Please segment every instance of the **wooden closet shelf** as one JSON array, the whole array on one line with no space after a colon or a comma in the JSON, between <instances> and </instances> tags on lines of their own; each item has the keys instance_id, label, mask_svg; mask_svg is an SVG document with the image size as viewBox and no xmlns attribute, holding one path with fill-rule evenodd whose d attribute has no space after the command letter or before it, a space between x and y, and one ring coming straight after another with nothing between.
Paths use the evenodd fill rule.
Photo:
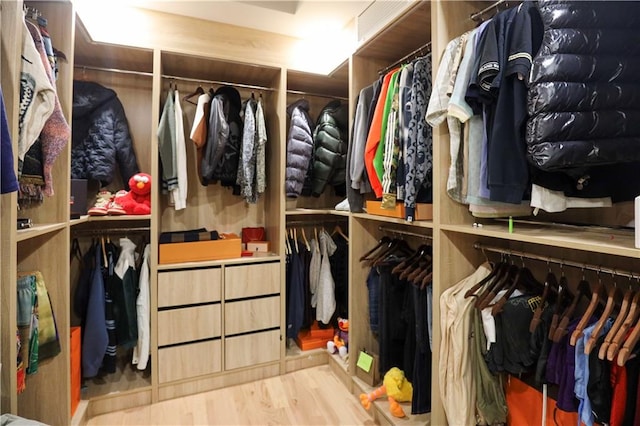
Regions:
<instances>
[{"instance_id":1,"label":"wooden closet shelf","mask_svg":"<svg viewBox=\"0 0 640 426\"><path fill-rule=\"evenodd\" d=\"M286 216L309 215L330 215L345 216L349 216L351 212L331 209L321 209L301 208L297 208L294 210L288 210L285 212Z\"/></svg>"},{"instance_id":2,"label":"wooden closet shelf","mask_svg":"<svg viewBox=\"0 0 640 426\"><path fill-rule=\"evenodd\" d=\"M572 228L566 228L550 225L515 223L513 233L509 233L507 223L490 223L477 227L469 225L440 225L442 230L514 241L544 245L626 257L631 258L640 258L640 249L634 248L634 236L632 232L612 229L608 232L604 232L603 228L595 228L591 230L585 227L579 230Z\"/></svg>"},{"instance_id":3,"label":"wooden closet shelf","mask_svg":"<svg viewBox=\"0 0 640 426\"><path fill-rule=\"evenodd\" d=\"M200 268L225 265L251 264L254 263L270 262L280 260L280 256L273 253L268 253L268 254L256 256L209 261L195 262L190 262L167 264L158 264L158 271Z\"/></svg>"},{"instance_id":4,"label":"wooden closet shelf","mask_svg":"<svg viewBox=\"0 0 640 426\"><path fill-rule=\"evenodd\" d=\"M409 225L413 227L433 228L433 221L419 221L409 222L403 219L369 214L365 213L352 213L353 217L359 219L363 219L382 222L392 223L405 225Z\"/></svg>"},{"instance_id":5,"label":"wooden closet shelf","mask_svg":"<svg viewBox=\"0 0 640 426\"><path fill-rule=\"evenodd\" d=\"M17 242L25 241L33 238L55 232L63 229L66 227L66 223L54 223L52 224L44 224L36 225L31 228L26 229L17 231Z\"/></svg>"}]
</instances>

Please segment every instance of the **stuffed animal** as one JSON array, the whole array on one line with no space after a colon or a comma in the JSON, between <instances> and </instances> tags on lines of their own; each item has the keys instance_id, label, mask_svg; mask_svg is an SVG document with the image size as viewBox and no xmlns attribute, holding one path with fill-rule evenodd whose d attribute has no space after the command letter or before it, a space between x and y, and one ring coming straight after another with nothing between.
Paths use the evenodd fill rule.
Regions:
<instances>
[{"instance_id":1,"label":"stuffed animal","mask_svg":"<svg viewBox=\"0 0 640 426\"><path fill-rule=\"evenodd\" d=\"M399 402L411 402L413 390L412 385L404 375L403 371L396 367L392 367L385 375L383 381L383 385L372 392L368 394L361 394L360 399L361 403L365 409L369 409L372 401L386 394L388 398L390 411L393 416L401 418L406 416Z\"/></svg>"},{"instance_id":2,"label":"stuffed animal","mask_svg":"<svg viewBox=\"0 0 640 426\"><path fill-rule=\"evenodd\" d=\"M145 173L137 173L129 179L130 192L119 191L114 198L113 203L119 205L126 214L133 215L143 215L150 214L151 210L151 176Z\"/></svg>"},{"instance_id":3,"label":"stuffed animal","mask_svg":"<svg viewBox=\"0 0 640 426\"><path fill-rule=\"evenodd\" d=\"M330 354L334 354L337 351L342 359L346 359L348 352L348 337L349 323L348 319L338 317L338 329L335 334L333 340L327 342L327 349Z\"/></svg>"}]
</instances>

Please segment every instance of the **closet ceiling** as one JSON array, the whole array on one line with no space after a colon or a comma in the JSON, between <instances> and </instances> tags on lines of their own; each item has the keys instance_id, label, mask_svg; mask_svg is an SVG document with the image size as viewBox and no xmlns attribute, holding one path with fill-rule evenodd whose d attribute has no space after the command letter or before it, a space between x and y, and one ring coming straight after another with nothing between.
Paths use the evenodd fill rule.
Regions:
<instances>
[{"instance_id":1,"label":"closet ceiling","mask_svg":"<svg viewBox=\"0 0 640 426\"><path fill-rule=\"evenodd\" d=\"M337 30L344 28L371 4L374 0L346 0L340 1L322 0L262 1L203 0L198 1L186 0L131 0L126 3L131 6L240 26L300 38L312 37L314 32L318 32L328 27Z\"/></svg>"}]
</instances>

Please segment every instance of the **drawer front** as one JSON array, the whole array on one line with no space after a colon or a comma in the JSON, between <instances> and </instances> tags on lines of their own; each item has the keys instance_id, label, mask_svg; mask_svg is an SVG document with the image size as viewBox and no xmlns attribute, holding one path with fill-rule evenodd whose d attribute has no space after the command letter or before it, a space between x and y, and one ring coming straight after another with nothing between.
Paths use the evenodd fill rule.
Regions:
<instances>
[{"instance_id":1,"label":"drawer front","mask_svg":"<svg viewBox=\"0 0 640 426\"><path fill-rule=\"evenodd\" d=\"M158 364L159 383L163 383L203 375L220 372L222 355L221 350L221 340L209 341L183 345L167 348L162 348L158 350Z\"/></svg>"},{"instance_id":2,"label":"drawer front","mask_svg":"<svg viewBox=\"0 0 640 426\"><path fill-rule=\"evenodd\" d=\"M210 338L221 336L221 308L219 304L168 310L158 312L158 345L161 346Z\"/></svg>"},{"instance_id":3,"label":"drawer front","mask_svg":"<svg viewBox=\"0 0 640 426\"><path fill-rule=\"evenodd\" d=\"M275 263L257 264L253 265L231 266L225 268L225 300L280 293L280 263Z\"/></svg>"},{"instance_id":4,"label":"drawer front","mask_svg":"<svg viewBox=\"0 0 640 426\"><path fill-rule=\"evenodd\" d=\"M159 272L158 277L158 307L165 307L221 301L221 268L211 268L209 269L204 269L164 272Z\"/></svg>"},{"instance_id":5,"label":"drawer front","mask_svg":"<svg viewBox=\"0 0 640 426\"><path fill-rule=\"evenodd\" d=\"M280 329L269 331L256 333L227 338L225 340L225 369L229 370L278 360L280 356Z\"/></svg>"},{"instance_id":6,"label":"drawer front","mask_svg":"<svg viewBox=\"0 0 640 426\"><path fill-rule=\"evenodd\" d=\"M280 326L280 296L271 297L225 303L225 336Z\"/></svg>"}]
</instances>

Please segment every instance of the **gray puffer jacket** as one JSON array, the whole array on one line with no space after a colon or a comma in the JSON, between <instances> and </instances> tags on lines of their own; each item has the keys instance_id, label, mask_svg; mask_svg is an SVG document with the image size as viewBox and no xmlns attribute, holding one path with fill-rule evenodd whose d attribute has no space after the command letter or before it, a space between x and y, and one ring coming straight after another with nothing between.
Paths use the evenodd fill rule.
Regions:
<instances>
[{"instance_id":1,"label":"gray puffer jacket","mask_svg":"<svg viewBox=\"0 0 640 426\"><path fill-rule=\"evenodd\" d=\"M122 105L113 90L92 82L74 81L72 133L71 176L75 179L93 179L101 182L104 187L111 183L118 167L124 185L128 190L128 181L130 177L139 171L135 153L133 147L126 116Z\"/></svg>"},{"instance_id":2,"label":"gray puffer jacket","mask_svg":"<svg viewBox=\"0 0 640 426\"><path fill-rule=\"evenodd\" d=\"M309 105L308 101L304 99L300 99L287 107L287 113L291 117L287 141L286 173L285 178L285 190L286 196L295 198L301 195L307 173L309 169L313 153L313 140L312 133L313 123L309 115Z\"/></svg>"}]
</instances>

